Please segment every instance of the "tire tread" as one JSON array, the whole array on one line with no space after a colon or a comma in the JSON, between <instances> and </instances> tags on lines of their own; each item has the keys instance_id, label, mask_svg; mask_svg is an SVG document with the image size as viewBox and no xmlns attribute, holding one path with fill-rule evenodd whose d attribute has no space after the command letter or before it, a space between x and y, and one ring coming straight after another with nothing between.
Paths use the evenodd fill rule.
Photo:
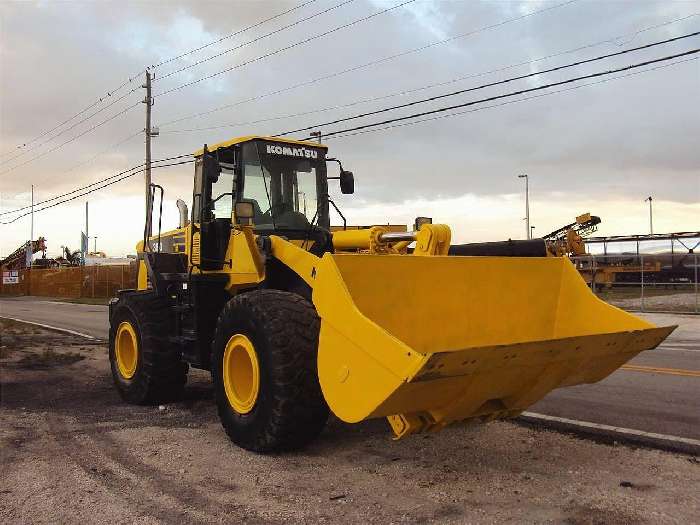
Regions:
<instances>
[{"instance_id":1,"label":"tire tread","mask_svg":"<svg viewBox=\"0 0 700 525\"><path fill-rule=\"evenodd\" d=\"M272 382L269 399L270 410L263 431L253 436L242 436L236 425L228 424L227 411L231 410L225 397L217 400L222 423L231 440L247 449L262 452L293 450L303 447L315 438L322 430L330 413L319 385L317 369L317 354L320 320L313 305L303 297L293 293L270 289L263 289L238 295L228 302L220 314L214 344L215 352L214 367L219 367L223 349L230 335L238 316L247 313L257 321L269 353L269 376Z\"/></svg>"}]
</instances>

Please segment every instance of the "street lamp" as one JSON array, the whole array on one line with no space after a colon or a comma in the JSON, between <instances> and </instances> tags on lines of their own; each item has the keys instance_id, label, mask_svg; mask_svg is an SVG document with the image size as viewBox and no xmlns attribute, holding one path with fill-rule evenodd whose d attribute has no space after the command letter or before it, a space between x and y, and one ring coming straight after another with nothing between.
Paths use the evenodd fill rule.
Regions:
<instances>
[{"instance_id":1,"label":"street lamp","mask_svg":"<svg viewBox=\"0 0 700 525\"><path fill-rule=\"evenodd\" d=\"M649 202L649 222L650 234L653 234L653 228L652 207L652 196L650 196L646 198L644 202Z\"/></svg>"},{"instance_id":2,"label":"street lamp","mask_svg":"<svg viewBox=\"0 0 700 525\"><path fill-rule=\"evenodd\" d=\"M520 174L517 178L525 178L525 207L526 215L525 219L526 223L526 238L531 239L532 231L531 233L530 224L529 201L529 178L527 174Z\"/></svg>"}]
</instances>

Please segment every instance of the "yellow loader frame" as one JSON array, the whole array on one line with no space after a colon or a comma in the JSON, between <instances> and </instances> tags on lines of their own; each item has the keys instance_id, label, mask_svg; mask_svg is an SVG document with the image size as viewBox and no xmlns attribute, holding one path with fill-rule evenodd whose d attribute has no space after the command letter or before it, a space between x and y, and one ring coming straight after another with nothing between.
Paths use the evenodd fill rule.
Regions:
<instances>
[{"instance_id":1,"label":"yellow loader frame","mask_svg":"<svg viewBox=\"0 0 700 525\"><path fill-rule=\"evenodd\" d=\"M326 403L332 412L343 421L353 423L372 418L387 417L397 439L418 431L437 430L453 422L473 418L493 419L516 416L555 388L600 381L640 352L657 347L675 327L659 327L597 299L567 257L495 257L450 255L451 231L445 224L423 224L414 232L390 231L389 226L332 231L333 251L313 255L309 250L309 243L274 234L260 236L243 206L236 205L231 218L231 230L223 259L231 263L211 272L200 269L200 225L196 222L149 239L137 247L140 254L138 289L144 292L153 288L145 255L167 245L171 253L185 254L189 275L219 275L222 287L231 298L265 285L270 258L292 271L310 290L310 299L320 320L317 355L318 380ZM315 144L262 137L245 137L198 151L196 157L252 139L319 147Z\"/></svg>"}]
</instances>

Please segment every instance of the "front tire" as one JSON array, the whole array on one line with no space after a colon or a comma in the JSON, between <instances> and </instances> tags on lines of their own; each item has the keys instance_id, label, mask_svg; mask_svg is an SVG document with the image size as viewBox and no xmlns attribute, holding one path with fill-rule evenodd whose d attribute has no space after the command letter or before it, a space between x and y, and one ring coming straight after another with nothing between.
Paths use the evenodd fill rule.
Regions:
<instances>
[{"instance_id":1,"label":"front tire","mask_svg":"<svg viewBox=\"0 0 700 525\"><path fill-rule=\"evenodd\" d=\"M182 395L187 378L188 365L182 361L179 352L167 340L168 335L172 333L168 304L152 292L132 292L122 295L113 307L114 311L110 320L109 347L109 356L114 383L121 397L130 404L146 405L177 401Z\"/></svg>"},{"instance_id":2,"label":"front tire","mask_svg":"<svg viewBox=\"0 0 700 525\"><path fill-rule=\"evenodd\" d=\"M325 425L329 412L319 385L317 369L317 355L320 321L313 306L300 295L277 290L257 290L236 296L228 302L219 317L213 345L212 369L218 412L223 426L230 439L240 447L257 452L268 452L299 449L317 437Z\"/></svg>"}]
</instances>

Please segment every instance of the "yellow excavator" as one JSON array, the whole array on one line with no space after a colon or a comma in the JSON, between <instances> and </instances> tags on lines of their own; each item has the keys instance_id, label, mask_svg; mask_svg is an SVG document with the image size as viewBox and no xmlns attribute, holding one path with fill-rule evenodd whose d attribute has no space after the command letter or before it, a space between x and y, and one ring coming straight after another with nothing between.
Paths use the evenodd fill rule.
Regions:
<instances>
[{"instance_id":1,"label":"yellow excavator","mask_svg":"<svg viewBox=\"0 0 700 525\"><path fill-rule=\"evenodd\" d=\"M436 431L455 421L514 417L555 388L599 381L643 350L655 348L675 327L658 327L596 299L567 257L548 257L543 241L508 241L475 245L450 245L450 227L420 219L413 231L392 231L384 226L330 231L329 208L337 208L327 190L329 181L338 180L342 194L354 193L354 177L321 144L248 135L196 151L192 211L180 201L180 228L150 236L148 224L138 248L139 269L137 290L123 290L110 303L110 359L114 383L125 401L136 404L163 403L181 396L190 366L211 371L219 417L233 443L257 453L297 449L309 443L322 431L330 412L349 424L385 416L398 439L418 431ZM153 185L150 197L151 208L159 190L162 206L163 188Z\"/></svg>"}]
</instances>

